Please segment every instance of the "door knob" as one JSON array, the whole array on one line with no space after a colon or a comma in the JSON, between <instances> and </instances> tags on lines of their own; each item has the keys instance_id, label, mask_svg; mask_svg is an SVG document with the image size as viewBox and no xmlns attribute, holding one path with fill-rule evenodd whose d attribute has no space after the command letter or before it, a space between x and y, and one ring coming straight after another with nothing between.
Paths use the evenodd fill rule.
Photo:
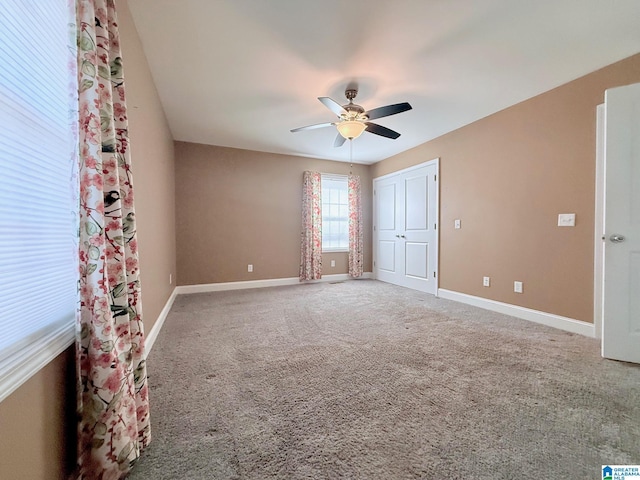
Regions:
<instances>
[{"instance_id":1,"label":"door knob","mask_svg":"<svg viewBox=\"0 0 640 480\"><path fill-rule=\"evenodd\" d=\"M406 238L405 235L400 235L401 238Z\"/></svg>"},{"instance_id":2,"label":"door knob","mask_svg":"<svg viewBox=\"0 0 640 480\"><path fill-rule=\"evenodd\" d=\"M400 238L400 235L398 234L394 235L398 238Z\"/></svg>"},{"instance_id":3,"label":"door knob","mask_svg":"<svg viewBox=\"0 0 640 480\"><path fill-rule=\"evenodd\" d=\"M619 234L614 234L610 236L610 241L614 243L620 243L624 241L625 239L625 237L623 235Z\"/></svg>"}]
</instances>

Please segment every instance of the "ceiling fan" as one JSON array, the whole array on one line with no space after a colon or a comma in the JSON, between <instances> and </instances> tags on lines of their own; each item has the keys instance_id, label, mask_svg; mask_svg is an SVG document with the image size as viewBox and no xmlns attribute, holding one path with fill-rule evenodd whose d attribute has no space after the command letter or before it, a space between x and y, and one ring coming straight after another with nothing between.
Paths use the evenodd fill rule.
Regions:
<instances>
[{"instance_id":1,"label":"ceiling fan","mask_svg":"<svg viewBox=\"0 0 640 480\"><path fill-rule=\"evenodd\" d=\"M332 126L336 126L338 134L334 142L334 147L341 147L347 139L352 140L361 135L364 131L388 138L397 139L401 134L386 127L368 121L404 112L412 109L411 105L406 102L384 106L365 111L363 107L353 103L353 99L357 96L358 90L353 88L346 88L345 95L349 103L342 106L334 100L328 97L318 97L318 100L323 103L326 107L338 116L339 120L335 122L330 122L311 125L292 129L291 132L295 132Z\"/></svg>"}]
</instances>

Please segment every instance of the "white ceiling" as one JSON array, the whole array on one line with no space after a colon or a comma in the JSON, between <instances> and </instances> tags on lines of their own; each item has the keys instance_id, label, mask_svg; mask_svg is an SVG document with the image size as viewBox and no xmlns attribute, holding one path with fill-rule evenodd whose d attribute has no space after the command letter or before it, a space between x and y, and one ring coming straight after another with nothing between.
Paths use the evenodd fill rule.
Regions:
<instances>
[{"instance_id":1,"label":"white ceiling","mask_svg":"<svg viewBox=\"0 0 640 480\"><path fill-rule=\"evenodd\" d=\"M353 142L353 162L370 164L396 154L640 51L640 0L172 0L128 0L175 140L344 161L349 161L349 146L334 149L335 127L292 133L291 128L336 120L336 116L316 99L326 95L345 105L344 88L352 81L360 87L356 102L366 109L408 101L414 110L375 121L402 134L392 141L366 132Z\"/></svg>"}]
</instances>

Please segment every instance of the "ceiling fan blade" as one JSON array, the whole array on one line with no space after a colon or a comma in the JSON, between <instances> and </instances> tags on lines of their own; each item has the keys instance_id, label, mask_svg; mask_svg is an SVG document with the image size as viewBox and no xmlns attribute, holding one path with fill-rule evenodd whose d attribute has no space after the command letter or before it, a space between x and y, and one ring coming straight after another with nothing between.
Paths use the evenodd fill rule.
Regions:
<instances>
[{"instance_id":1,"label":"ceiling fan blade","mask_svg":"<svg viewBox=\"0 0 640 480\"><path fill-rule=\"evenodd\" d=\"M338 133L336 138L334 142L334 147L340 147L345 143L346 139L339 133Z\"/></svg>"},{"instance_id":2,"label":"ceiling fan blade","mask_svg":"<svg viewBox=\"0 0 640 480\"><path fill-rule=\"evenodd\" d=\"M366 126L366 130L367 132L382 136L387 138L396 139L400 136L400 133L383 126L373 123L369 122L365 122Z\"/></svg>"},{"instance_id":3,"label":"ceiling fan blade","mask_svg":"<svg viewBox=\"0 0 640 480\"><path fill-rule=\"evenodd\" d=\"M292 134L293 133L304 130L310 130L314 129L327 127L336 125L335 124L335 123L328 122L326 123L316 124L307 126L299 127L291 130Z\"/></svg>"},{"instance_id":4,"label":"ceiling fan blade","mask_svg":"<svg viewBox=\"0 0 640 480\"><path fill-rule=\"evenodd\" d=\"M339 117L343 114L347 113L345 109L339 104L335 101L329 97L318 97L318 100L324 104L325 106Z\"/></svg>"},{"instance_id":5,"label":"ceiling fan blade","mask_svg":"<svg viewBox=\"0 0 640 480\"><path fill-rule=\"evenodd\" d=\"M366 114L369 120L376 119L392 115L404 112L412 109L411 105L406 102L375 108L364 113Z\"/></svg>"}]
</instances>

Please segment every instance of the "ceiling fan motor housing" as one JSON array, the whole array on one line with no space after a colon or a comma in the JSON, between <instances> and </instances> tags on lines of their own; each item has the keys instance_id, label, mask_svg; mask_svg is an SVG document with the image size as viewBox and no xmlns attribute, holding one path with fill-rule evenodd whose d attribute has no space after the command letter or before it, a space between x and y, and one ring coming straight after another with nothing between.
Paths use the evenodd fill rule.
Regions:
<instances>
[{"instance_id":1,"label":"ceiling fan motor housing","mask_svg":"<svg viewBox=\"0 0 640 480\"><path fill-rule=\"evenodd\" d=\"M363 113L365 112L364 108L359 105L353 104L348 104L343 106L346 112L340 115L341 119L347 121L367 121L368 117Z\"/></svg>"},{"instance_id":2,"label":"ceiling fan motor housing","mask_svg":"<svg viewBox=\"0 0 640 480\"><path fill-rule=\"evenodd\" d=\"M353 103L353 99L357 96L358 91L355 89L348 89L345 91L345 95L349 102L348 104L342 106L346 113L342 113L340 116L342 120L349 121L364 121L368 120L368 116L364 115L365 109L361 106Z\"/></svg>"}]
</instances>

